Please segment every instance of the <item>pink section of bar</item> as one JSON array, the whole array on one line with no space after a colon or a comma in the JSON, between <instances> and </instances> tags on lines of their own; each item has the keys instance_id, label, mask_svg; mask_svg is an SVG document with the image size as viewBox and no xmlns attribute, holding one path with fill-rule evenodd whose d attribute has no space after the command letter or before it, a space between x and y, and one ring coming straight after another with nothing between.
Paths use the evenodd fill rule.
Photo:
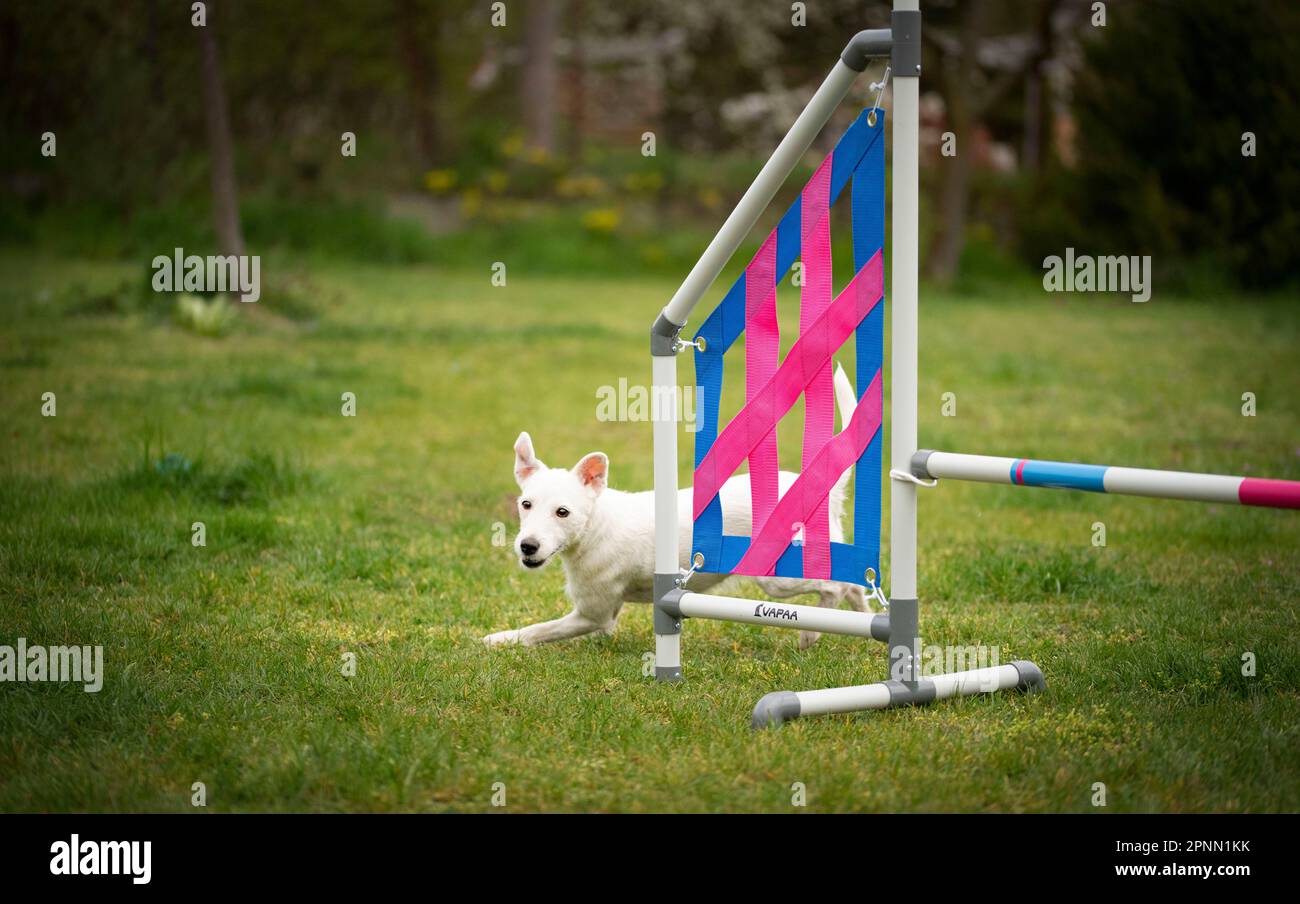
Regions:
<instances>
[{"instance_id":1,"label":"pink section of bar","mask_svg":"<svg viewBox=\"0 0 1300 904\"><path fill-rule=\"evenodd\" d=\"M1300 482L1273 479L1253 478L1243 478L1238 493L1240 502L1244 505L1296 509L1300 509Z\"/></svg>"},{"instance_id":2,"label":"pink section of bar","mask_svg":"<svg viewBox=\"0 0 1300 904\"><path fill-rule=\"evenodd\" d=\"M776 288L775 281L777 233L773 230L746 269L746 408L751 405L777 370L779 351L779 331L776 313ZM764 524L776 505L779 492L776 417L764 421L766 428L751 446L749 454L749 466L753 518L755 526Z\"/></svg>"},{"instance_id":3,"label":"pink section of bar","mask_svg":"<svg viewBox=\"0 0 1300 904\"><path fill-rule=\"evenodd\" d=\"M800 336L775 374L762 389L723 429L694 474L693 517L697 518L772 425L792 407L819 366L829 360L831 354L842 345L882 297L882 254L878 250L816 322Z\"/></svg>"},{"instance_id":4,"label":"pink section of bar","mask_svg":"<svg viewBox=\"0 0 1300 904\"><path fill-rule=\"evenodd\" d=\"M791 542L793 525L806 521L819 504L824 503L836 479L856 461L881 426L882 414L882 373L878 371L845 429L824 446L821 451L786 492L762 530L756 530L749 549L731 573L755 576L771 575L779 558Z\"/></svg>"},{"instance_id":5,"label":"pink section of bar","mask_svg":"<svg viewBox=\"0 0 1300 904\"><path fill-rule=\"evenodd\" d=\"M829 213L829 203L832 157L828 156L805 186L801 200L801 242L804 282L801 294L800 335L807 333L830 306L832 299L832 258ZM811 349L813 357L826 359L816 369L805 390L805 417L801 469L806 472L834 432L834 405L831 357L833 349ZM803 526L803 573L806 578L829 579L831 570L828 499L824 499L812 511Z\"/></svg>"}]
</instances>

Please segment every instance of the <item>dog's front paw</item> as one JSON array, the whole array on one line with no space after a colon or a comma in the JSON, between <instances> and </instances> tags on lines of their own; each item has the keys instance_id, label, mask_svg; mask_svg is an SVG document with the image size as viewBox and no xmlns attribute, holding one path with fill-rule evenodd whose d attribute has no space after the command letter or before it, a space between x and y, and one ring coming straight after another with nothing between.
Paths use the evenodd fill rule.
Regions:
<instances>
[{"instance_id":1,"label":"dog's front paw","mask_svg":"<svg viewBox=\"0 0 1300 904\"><path fill-rule=\"evenodd\" d=\"M489 647L494 647L517 644L520 643L520 630L507 630L488 635L482 638L482 642Z\"/></svg>"}]
</instances>

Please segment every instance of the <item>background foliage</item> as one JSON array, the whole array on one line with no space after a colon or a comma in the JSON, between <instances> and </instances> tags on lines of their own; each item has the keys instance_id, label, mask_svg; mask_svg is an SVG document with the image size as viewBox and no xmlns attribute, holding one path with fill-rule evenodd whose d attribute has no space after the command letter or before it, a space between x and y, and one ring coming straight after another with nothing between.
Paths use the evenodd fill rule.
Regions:
<instances>
[{"instance_id":1,"label":"background foliage","mask_svg":"<svg viewBox=\"0 0 1300 904\"><path fill-rule=\"evenodd\" d=\"M245 234L255 251L280 247L338 257L455 262L465 249L496 240L517 248L564 228L578 236L573 254L533 256L555 271L581 265L675 273L687 265L852 31L888 22L885 3L823 0L807 4L807 26L792 27L786 2L603 4L580 0L508 4L508 26L492 28L489 4L475 0L283 0L274 4L218 0L209 5L221 52ZM1069 244L1103 253L1152 254L1163 283L1233 282L1256 288L1294 283L1300 257L1295 200L1300 184L1300 6L1244 0L1113 0L1103 28L1090 24L1091 5L1074 0L927 2L926 91L947 111L975 110L958 147L976 157L976 132L1020 154L1013 171L973 170L957 189L961 210L945 200L953 162L936 156L922 168L930 239L958 241L957 272L932 267L937 278L1001 271L1012 256L1037 271L1043 257ZM0 11L0 129L0 241L117 258L212 243L208 149L195 33L186 4L133 0L111 5L77 0L62 4L10 4ZM555 58L560 81L551 146L536 146L527 130L528 31L541 7L556 7ZM612 137L599 127L618 113L657 131L657 156L640 155L640 128ZM40 158L38 136L48 129L58 135L58 158ZM1029 79L1061 82L1036 104L1028 101ZM346 130L358 135L358 156L341 157L338 137ZM1241 158L1242 132L1257 134L1258 157ZM1043 151L1028 159L1028 135L1044 130ZM1067 148L1053 130L1063 117L1073 126ZM586 85L581 116L574 110L574 80Z\"/></svg>"}]
</instances>

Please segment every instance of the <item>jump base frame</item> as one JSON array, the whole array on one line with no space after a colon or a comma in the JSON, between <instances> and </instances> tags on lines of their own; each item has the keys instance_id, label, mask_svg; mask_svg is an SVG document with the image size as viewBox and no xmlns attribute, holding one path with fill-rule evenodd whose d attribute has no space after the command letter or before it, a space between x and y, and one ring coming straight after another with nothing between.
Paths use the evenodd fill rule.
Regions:
<instances>
[{"instance_id":1,"label":"jump base frame","mask_svg":"<svg viewBox=\"0 0 1300 904\"><path fill-rule=\"evenodd\" d=\"M660 405L653 422L655 517L654 631L657 680L681 681L680 639L684 619L705 618L857 636L888 644L889 679L857 686L769 693L756 703L751 722L758 729L799 717L916 705L954 697L1007 690L1036 691L1046 686L1041 668L1029 660L939 675L922 674L918 620L916 506L918 485L940 478L1300 509L1300 483L1038 461L920 450L917 441L919 105L921 22L919 0L896 0L889 29L861 31L852 40L650 329L653 397L676 401L678 352L693 347L705 425L696 438L695 523L691 569L684 573L679 558L677 411L674 404ZM688 318L870 61L887 58L893 79L892 206L890 468L890 594L887 614L761 601L691 592L688 577L696 572L799 576L856 582L879 594L879 474L882 438L884 175L883 111L875 107L846 132L724 301L690 342L679 337ZM851 172L856 276L837 298L830 300L828 207L845 187ZM803 474L776 500L775 422L801 392L806 398ZM799 340L777 368L774 290L797 254L805 266ZM858 338L857 411L833 438L829 356L852 332ZM718 487L747 456L754 504L752 538L722 536ZM746 330L746 406L720 434L716 422L723 351ZM829 542L825 534L825 501L832 477L857 464L853 545Z\"/></svg>"}]
</instances>

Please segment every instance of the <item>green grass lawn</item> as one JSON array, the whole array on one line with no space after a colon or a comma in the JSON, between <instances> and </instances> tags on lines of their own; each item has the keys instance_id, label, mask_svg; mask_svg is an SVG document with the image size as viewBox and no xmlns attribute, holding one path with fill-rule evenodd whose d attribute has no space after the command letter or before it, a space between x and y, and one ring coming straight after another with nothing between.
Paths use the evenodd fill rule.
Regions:
<instances>
[{"instance_id":1,"label":"green grass lawn","mask_svg":"<svg viewBox=\"0 0 1300 904\"><path fill-rule=\"evenodd\" d=\"M921 493L921 626L926 643L996 645L1002 661L1033 657L1047 673L1047 693L966 698L925 708L805 720L762 734L749 730L749 710L764 692L878 681L886 666L880 644L832 635L801 653L794 633L713 622L685 624L683 684L661 686L643 675L652 640L650 608L628 606L616 635L533 649L484 650L480 636L567 612L560 569L526 574L513 560L512 440L527 428L547 463L568 465L593 448L608 452L615 487L651 487L650 425L596 420L596 387L648 380L647 329L673 283L511 276L508 288L492 288L488 271L320 264L310 268L309 315L278 319L271 301L224 339L200 336L153 312L84 302L138 273L133 268L5 253L0 354L0 643L104 645L103 691L53 684L0 684L0 810L191 810L192 783L205 783L209 810L490 810L494 783L504 783L508 810L791 812L792 784L805 784L808 811L1092 811L1093 783L1106 783L1108 811L1300 810L1300 513L952 483ZM972 452L1300 478L1300 311L1293 300L1155 298L1144 306L1102 296L1046 296L1029 285L970 295L922 293L921 445ZM798 464L799 410L783 423L782 464ZM733 411L744 379L738 356L726 390ZM1258 416L1242 417L1242 393L1256 393ZM342 393L356 393L357 417L341 416ZM44 392L57 394L57 417L41 417ZM957 416L942 417L943 393L956 393ZM786 326L797 321L794 296L782 296ZM207 546L191 545L192 523L204 522ZM1105 523L1107 546L1093 546L1094 522ZM1242 676L1247 651L1258 672Z\"/></svg>"}]
</instances>

